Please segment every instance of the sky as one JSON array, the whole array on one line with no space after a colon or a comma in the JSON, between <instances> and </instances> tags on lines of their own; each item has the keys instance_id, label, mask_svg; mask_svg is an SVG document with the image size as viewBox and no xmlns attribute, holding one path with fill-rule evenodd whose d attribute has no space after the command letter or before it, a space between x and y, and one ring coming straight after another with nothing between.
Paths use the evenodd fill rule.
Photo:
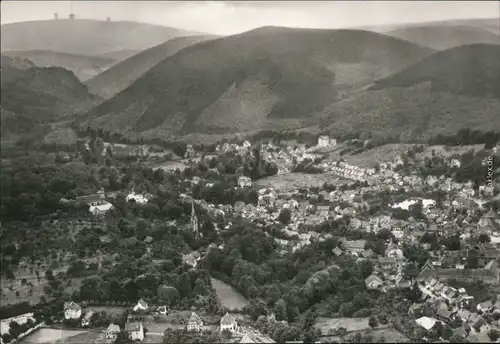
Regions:
<instances>
[{"instance_id":1,"label":"sky","mask_svg":"<svg viewBox=\"0 0 500 344\"><path fill-rule=\"evenodd\" d=\"M223 35L234 34L267 25L310 28L339 28L432 21L469 18L494 18L500 16L500 1L494 1L323 1L171 1L100 1L73 1L73 10L77 18L105 20L108 16L114 21L128 20L173 27L195 31ZM1 24L24 21L53 19L55 11L62 18L67 18L71 7L69 1L25 1L1 0Z\"/></svg>"}]
</instances>

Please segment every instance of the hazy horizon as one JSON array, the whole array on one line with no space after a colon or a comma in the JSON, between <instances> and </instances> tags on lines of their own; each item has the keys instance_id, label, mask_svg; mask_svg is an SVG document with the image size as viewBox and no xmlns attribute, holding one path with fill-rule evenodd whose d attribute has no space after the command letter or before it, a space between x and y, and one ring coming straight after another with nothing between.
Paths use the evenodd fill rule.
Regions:
<instances>
[{"instance_id":1,"label":"hazy horizon","mask_svg":"<svg viewBox=\"0 0 500 344\"><path fill-rule=\"evenodd\" d=\"M224 35L234 34L264 26L281 26L311 28L341 28L405 24L462 19L475 19L498 18L500 11L500 3L496 1L334 1L307 1L199 1L195 2L185 1L172 2L164 1L72 1L72 7L77 19L105 20L108 16L113 21L132 21L178 28L193 31ZM1 24L5 24L28 21L53 19L56 12L61 19L68 18L71 6L69 1L20 1L8 0L1 2Z\"/></svg>"}]
</instances>

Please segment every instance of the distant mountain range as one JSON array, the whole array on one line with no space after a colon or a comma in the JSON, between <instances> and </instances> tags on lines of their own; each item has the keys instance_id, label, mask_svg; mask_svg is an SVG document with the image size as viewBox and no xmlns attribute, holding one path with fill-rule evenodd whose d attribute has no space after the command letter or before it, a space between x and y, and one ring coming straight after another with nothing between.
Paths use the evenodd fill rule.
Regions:
<instances>
[{"instance_id":1,"label":"distant mountain range","mask_svg":"<svg viewBox=\"0 0 500 344\"><path fill-rule=\"evenodd\" d=\"M367 31L351 30L321 30L265 27L241 34L203 42L184 49L158 64L122 92L88 113L83 124L120 132L135 131L160 136L193 132L241 132L286 126L300 126L301 121L320 111L325 107L371 84L376 80L401 70L431 54L433 50L396 38Z\"/></svg>"},{"instance_id":2,"label":"distant mountain range","mask_svg":"<svg viewBox=\"0 0 500 344\"><path fill-rule=\"evenodd\" d=\"M374 137L398 136L403 139L426 138L440 133L449 134L465 127L484 130L500 128L500 46L494 21L489 18L378 27L362 30L299 29L276 27L264 27L233 36L218 37L153 25L125 22L108 23L88 20L55 20L2 25L2 50L7 49L2 56L2 140L6 133L22 133L55 121L73 121L77 124L133 136L167 139L182 136L245 133L267 130L289 130L307 127L337 135L349 132L367 132ZM53 65L62 67L41 68Z\"/></svg>"},{"instance_id":3,"label":"distant mountain range","mask_svg":"<svg viewBox=\"0 0 500 344\"><path fill-rule=\"evenodd\" d=\"M127 21L109 22L94 20L78 19L74 20L64 19L57 20L31 21L1 25L1 51L44 50L79 55L101 56L108 53L123 50L143 50L154 46L176 37L194 35L198 33L162 26Z\"/></svg>"},{"instance_id":4,"label":"distant mountain range","mask_svg":"<svg viewBox=\"0 0 500 344\"><path fill-rule=\"evenodd\" d=\"M377 81L369 89L350 98L332 104L323 110L320 116L322 124L333 134L368 131L374 135L386 135L399 136L404 139L415 138L424 138L441 133L452 134L465 127L476 129L488 130L500 128L500 65L499 60L500 46L480 44L457 47L434 54L410 67L398 73Z\"/></svg>"},{"instance_id":5,"label":"distant mountain range","mask_svg":"<svg viewBox=\"0 0 500 344\"><path fill-rule=\"evenodd\" d=\"M116 50L112 51L99 55L99 57L107 58L112 59L117 61L121 61L141 52L141 50L135 49L119 49L121 50Z\"/></svg>"},{"instance_id":6,"label":"distant mountain range","mask_svg":"<svg viewBox=\"0 0 500 344\"><path fill-rule=\"evenodd\" d=\"M2 56L1 64L2 81L1 85L2 123L2 140L5 135L26 133L38 126L42 126L57 120L73 120L75 115L84 112L101 101L99 97L91 94L85 85L80 82L72 72L59 67L42 68L34 66L30 61L6 56Z\"/></svg>"},{"instance_id":7,"label":"distant mountain range","mask_svg":"<svg viewBox=\"0 0 500 344\"><path fill-rule=\"evenodd\" d=\"M18 57L30 60L37 66L42 67L62 67L71 71L78 77L80 81L85 81L101 73L117 62L115 59L103 57L71 54L45 50L28 50L24 51L7 51L2 53L3 55L13 57Z\"/></svg>"},{"instance_id":8,"label":"distant mountain range","mask_svg":"<svg viewBox=\"0 0 500 344\"><path fill-rule=\"evenodd\" d=\"M426 26L404 27L387 32L387 34L396 37L407 40L411 42L438 50L442 50L460 46L480 43L491 44L500 44L500 35L478 27L461 25L430 25Z\"/></svg>"},{"instance_id":9,"label":"distant mountain range","mask_svg":"<svg viewBox=\"0 0 500 344\"><path fill-rule=\"evenodd\" d=\"M168 57L187 47L203 41L216 38L216 36L190 36L186 37L180 37L174 38L156 46L145 50L122 61L106 71L86 82L92 92L106 98L110 98L127 87L154 66Z\"/></svg>"}]
</instances>

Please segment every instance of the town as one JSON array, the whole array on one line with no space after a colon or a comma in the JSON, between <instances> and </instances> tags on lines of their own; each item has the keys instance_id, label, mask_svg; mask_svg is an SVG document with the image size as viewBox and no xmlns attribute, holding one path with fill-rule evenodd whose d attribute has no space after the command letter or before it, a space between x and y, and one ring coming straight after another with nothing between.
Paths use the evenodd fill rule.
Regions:
<instances>
[{"instance_id":1,"label":"town","mask_svg":"<svg viewBox=\"0 0 500 344\"><path fill-rule=\"evenodd\" d=\"M36 225L53 237L40 237L38 248L21 240L29 234L20 226L15 234L8 232L10 243L2 237L3 271L8 283L2 285L2 308L11 319L2 320L2 343L30 343L30 337L61 330L81 342L124 343L129 340L160 343L201 341L230 343L419 341L494 342L500 339L500 223L498 213L499 195L497 185L478 185L477 181L461 176L463 166L476 162L480 169L486 167L498 153L498 145L490 149L454 146L403 145L387 160L361 159L391 145L370 148L368 141L334 139L321 134L315 144L270 140L219 143L209 152L187 145L173 166L172 153L164 154L145 146L114 145L95 138L85 142L78 153L53 154L59 166L66 167L85 159L102 165L101 171L92 171L94 194L60 184L57 188L70 190L52 204L54 213ZM156 165L143 165L152 158ZM344 153L355 148L356 154Z\"/></svg>"}]
</instances>

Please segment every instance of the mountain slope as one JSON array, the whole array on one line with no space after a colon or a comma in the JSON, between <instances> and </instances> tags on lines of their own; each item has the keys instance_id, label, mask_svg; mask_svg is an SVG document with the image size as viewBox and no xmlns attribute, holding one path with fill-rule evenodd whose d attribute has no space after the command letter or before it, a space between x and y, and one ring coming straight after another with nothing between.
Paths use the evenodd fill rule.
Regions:
<instances>
[{"instance_id":1,"label":"mountain slope","mask_svg":"<svg viewBox=\"0 0 500 344\"><path fill-rule=\"evenodd\" d=\"M405 87L424 82L430 82L433 89L438 92L445 91L462 95L469 95L481 97L492 97L500 99L500 45L475 44L450 49L434 54L426 59L398 73L376 82L372 89L380 89L394 87Z\"/></svg>"},{"instance_id":2,"label":"mountain slope","mask_svg":"<svg viewBox=\"0 0 500 344\"><path fill-rule=\"evenodd\" d=\"M53 121L66 118L72 119L75 114L83 112L96 105L101 99L89 93L86 87L75 76L72 72L59 67L41 68L30 65L29 61L2 56L2 82L1 86L2 122L2 138L7 134L26 133L38 125L42 126Z\"/></svg>"},{"instance_id":3,"label":"mountain slope","mask_svg":"<svg viewBox=\"0 0 500 344\"><path fill-rule=\"evenodd\" d=\"M45 50L29 50L25 51L8 51L3 53L3 55L28 59L36 65L40 67L61 67L71 71L82 81L87 80L101 73L117 62L114 59L101 57L80 55L71 54Z\"/></svg>"},{"instance_id":4,"label":"mountain slope","mask_svg":"<svg viewBox=\"0 0 500 344\"><path fill-rule=\"evenodd\" d=\"M193 33L173 28L134 22L108 22L93 20L79 20L60 19L53 20L22 22L1 25L1 51L20 50L47 50L79 55L90 55L94 56L104 54L112 51L126 49L144 50L175 37L193 35Z\"/></svg>"},{"instance_id":5,"label":"mountain slope","mask_svg":"<svg viewBox=\"0 0 500 344\"><path fill-rule=\"evenodd\" d=\"M424 22L381 25L359 27L358 29L362 29L382 33L386 33L395 30L409 28L417 28L431 26L435 27L438 26L442 27L451 26L463 26L475 28L479 28L486 31L496 34L500 34L500 23L497 16L493 18L465 19L457 19L437 21Z\"/></svg>"},{"instance_id":6,"label":"mountain slope","mask_svg":"<svg viewBox=\"0 0 500 344\"><path fill-rule=\"evenodd\" d=\"M454 48L437 53L400 72L378 81L365 92L333 104L322 111L321 115L323 126L327 126L330 132L339 134L348 131L368 131L377 136L400 136L404 139L417 138L426 138L441 133L451 134L465 127L486 130L500 127L500 64L498 58L500 54L500 45L472 45Z\"/></svg>"},{"instance_id":7,"label":"mountain slope","mask_svg":"<svg viewBox=\"0 0 500 344\"><path fill-rule=\"evenodd\" d=\"M430 54L432 50L395 38L371 32L351 30L319 30L266 27L237 35L200 43L182 50L157 65L126 89L87 114L87 122L81 124L101 127L113 131L139 131L154 134L218 131L249 131L271 126L280 126L291 121L299 121L342 97L343 93L368 85L378 78L389 75ZM232 120L214 121L221 117ZM247 120L250 114L252 121Z\"/></svg>"},{"instance_id":8,"label":"mountain slope","mask_svg":"<svg viewBox=\"0 0 500 344\"><path fill-rule=\"evenodd\" d=\"M105 98L109 98L127 87L154 66L166 58L191 45L204 41L215 38L214 36L191 36L189 37L177 37L154 47L141 52L120 62L108 70L86 82L92 92Z\"/></svg>"},{"instance_id":9,"label":"mountain slope","mask_svg":"<svg viewBox=\"0 0 500 344\"><path fill-rule=\"evenodd\" d=\"M482 43L487 44L500 44L500 35L480 28L469 26L445 25L427 25L429 26L407 27L401 28L387 32L386 34L438 50L443 50L459 46Z\"/></svg>"},{"instance_id":10,"label":"mountain slope","mask_svg":"<svg viewBox=\"0 0 500 344\"><path fill-rule=\"evenodd\" d=\"M141 50L131 49L121 49L119 50L115 50L107 52L103 54L99 55L99 57L108 58L118 61L122 61L132 56L141 52Z\"/></svg>"}]
</instances>

